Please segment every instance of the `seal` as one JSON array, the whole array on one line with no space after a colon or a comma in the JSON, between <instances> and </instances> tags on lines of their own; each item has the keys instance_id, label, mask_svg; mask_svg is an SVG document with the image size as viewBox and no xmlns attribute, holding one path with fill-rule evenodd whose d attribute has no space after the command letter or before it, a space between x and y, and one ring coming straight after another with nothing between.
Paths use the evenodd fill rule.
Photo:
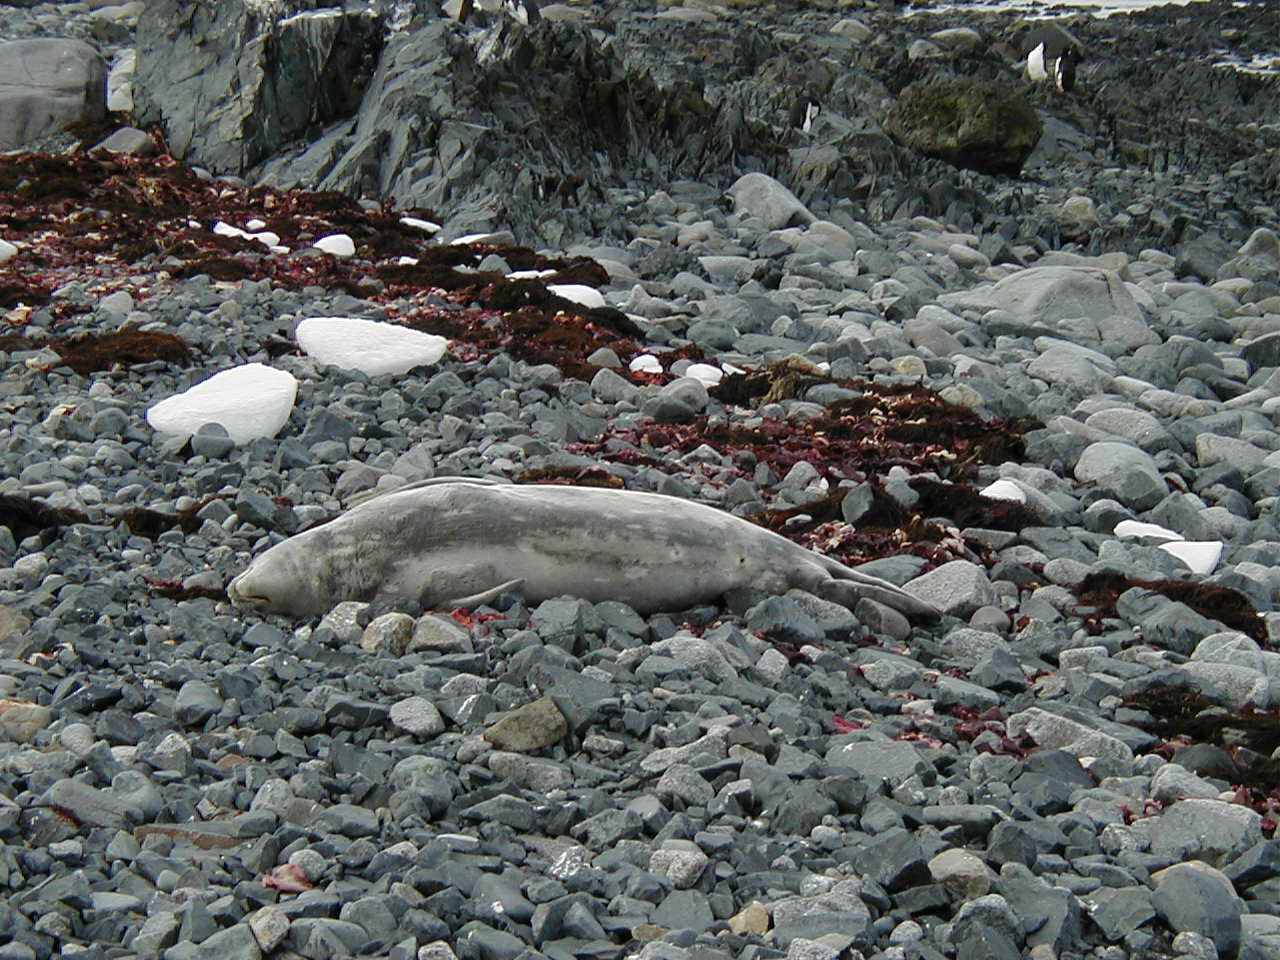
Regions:
<instances>
[{"instance_id":1,"label":"seal","mask_svg":"<svg viewBox=\"0 0 1280 960\"><path fill-rule=\"evenodd\" d=\"M568 594L593 602L617 599L644 615L715 601L729 591L747 587L774 594L798 587L852 609L862 597L878 601L918 621L935 621L938 611L889 582L860 573L718 508L666 495L589 487L492 483L459 477L420 483L365 501L330 522L300 533L266 550L227 589L233 604L300 616L320 616L342 601L401 600L438 610L481 605L510 590L521 590L531 603Z\"/></svg>"}]
</instances>

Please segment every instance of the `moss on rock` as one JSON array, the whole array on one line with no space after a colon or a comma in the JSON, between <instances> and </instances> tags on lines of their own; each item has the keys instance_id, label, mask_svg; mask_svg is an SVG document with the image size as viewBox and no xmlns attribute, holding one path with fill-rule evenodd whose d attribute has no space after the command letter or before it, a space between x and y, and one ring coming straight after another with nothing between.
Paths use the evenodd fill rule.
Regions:
<instances>
[{"instance_id":1,"label":"moss on rock","mask_svg":"<svg viewBox=\"0 0 1280 960\"><path fill-rule=\"evenodd\" d=\"M1035 110L1025 97L1004 85L967 77L940 77L915 82L904 88L886 120L885 127L894 138L913 150L948 161L956 166L996 174L1017 174L1035 147L1043 131L1043 126Z\"/></svg>"}]
</instances>

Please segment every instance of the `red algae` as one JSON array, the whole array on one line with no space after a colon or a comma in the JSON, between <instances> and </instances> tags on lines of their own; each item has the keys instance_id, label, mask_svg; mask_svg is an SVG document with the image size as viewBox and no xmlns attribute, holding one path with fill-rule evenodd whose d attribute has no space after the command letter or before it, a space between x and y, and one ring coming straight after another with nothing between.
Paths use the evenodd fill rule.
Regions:
<instances>
[{"instance_id":1,"label":"red algae","mask_svg":"<svg viewBox=\"0 0 1280 960\"><path fill-rule=\"evenodd\" d=\"M162 332L127 329L109 333L82 335L54 340L48 344L61 358L57 366L65 366L83 375L109 369L117 364L128 365L157 361L186 365L192 360L192 353L185 341L179 336Z\"/></svg>"}]
</instances>

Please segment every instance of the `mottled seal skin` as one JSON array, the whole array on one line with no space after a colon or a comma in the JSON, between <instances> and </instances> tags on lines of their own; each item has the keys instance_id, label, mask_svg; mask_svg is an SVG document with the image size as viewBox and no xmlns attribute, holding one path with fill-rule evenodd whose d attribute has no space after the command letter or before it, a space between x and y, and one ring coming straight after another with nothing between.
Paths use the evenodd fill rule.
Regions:
<instances>
[{"instance_id":1,"label":"mottled seal skin","mask_svg":"<svg viewBox=\"0 0 1280 960\"><path fill-rule=\"evenodd\" d=\"M863 597L879 601L916 620L936 620L938 611L884 580L859 573L758 526L713 507L665 495L587 487L496 484L451 478L399 490L364 502L330 522L297 535L267 550L229 585L232 602L298 616L322 615L342 600L369 601L382 596L418 602L424 610L474 606L517 588L532 602L571 594L592 602L616 599L645 615L714 601L730 590L749 587L773 595L797 587L851 608Z\"/></svg>"}]
</instances>

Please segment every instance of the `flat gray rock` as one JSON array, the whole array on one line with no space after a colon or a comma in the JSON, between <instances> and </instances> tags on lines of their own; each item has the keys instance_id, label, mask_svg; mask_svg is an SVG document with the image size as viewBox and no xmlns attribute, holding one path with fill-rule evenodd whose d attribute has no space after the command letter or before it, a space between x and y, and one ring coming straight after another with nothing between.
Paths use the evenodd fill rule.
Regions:
<instances>
[{"instance_id":1,"label":"flat gray rock","mask_svg":"<svg viewBox=\"0 0 1280 960\"><path fill-rule=\"evenodd\" d=\"M903 590L932 605L946 615L966 618L981 607L996 603L997 597L984 568L967 560L953 560L905 584Z\"/></svg>"},{"instance_id":2,"label":"flat gray rock","mask_svg":"<svg viewBox=\"0 0 1280 960\"><path fill-rule=\"evenodd\" d=\"M1226 864L1240 856L1262 840L1261 816L1247 807L1212 799L1185 799L1174 804L1155 816L1134 822L1133 829L1149 836L1151 853L1177 860L1200 859L1214 865Z\"/></svg>"}]
</instances>

